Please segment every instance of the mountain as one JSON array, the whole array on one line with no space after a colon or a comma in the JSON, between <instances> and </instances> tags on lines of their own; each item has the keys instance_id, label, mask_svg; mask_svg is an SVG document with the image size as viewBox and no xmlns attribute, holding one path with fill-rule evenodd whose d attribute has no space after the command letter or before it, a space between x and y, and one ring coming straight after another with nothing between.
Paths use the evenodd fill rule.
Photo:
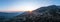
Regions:
<instances>
[{"instance_id":1,"label":"mountain","mask_svg":"<svg viewBox=\"0 0 60 22\"><path fill-rule=\"evenodd\" d=\"M4 20L8 20L14 17L23 13L24 12L0 12L0 22L2 22Z\"/></svg>"},{"instance_id":2,"label":"mountain","mask_svg":"<svg viewBox=\"0 0 60 22\"><path fill-rule=\"evenodd\" d=\"M42 7L35 10L31 12L29 11L25 12L20 15L19 15L8 21L5 22L60 22L60 6L52 5L50 6Z\"/></svg>"},{"instance_id":3,"label":"mountain","mask_svg":"<svg viewBox=\"0 0 60 22\"><path fill-rule=\"evenodd\" d=\"M10 17L8 18L15 16L19 15L20 14L24 12L11 12L13 13L9 12L11 13L4 12L0 12L0 16L3 16L7 18Z\"/></svg>"}]
</instances>

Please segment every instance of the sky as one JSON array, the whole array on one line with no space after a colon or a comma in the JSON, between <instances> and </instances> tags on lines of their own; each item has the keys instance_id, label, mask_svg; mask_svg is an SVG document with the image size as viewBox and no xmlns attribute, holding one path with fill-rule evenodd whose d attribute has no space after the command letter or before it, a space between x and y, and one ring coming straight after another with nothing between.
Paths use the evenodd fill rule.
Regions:
<instances>
[{"instance_id":1,"label":"sky","mask_svg":"<svg viewBox=\"0 0 60 22\"><path fill-rule=\"evenodd\" d=\"M45 6L54 5L60 5L60 0L0 0L0 11L23 11L34 10L41 7Z\"/></svg>"}]
</instances>

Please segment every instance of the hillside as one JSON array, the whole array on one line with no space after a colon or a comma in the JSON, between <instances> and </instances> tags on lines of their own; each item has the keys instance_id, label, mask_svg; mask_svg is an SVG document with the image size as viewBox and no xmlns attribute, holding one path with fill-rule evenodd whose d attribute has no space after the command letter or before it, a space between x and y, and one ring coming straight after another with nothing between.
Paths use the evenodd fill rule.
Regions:
<instances>
[{"instance_id":1,"label":"hillside","mask_svg":"<svg viewBox=\"0 0 60 22\"><path fill-rule=\"evenodd\" d=\"M6 22L60 22L60 6L52 5L50 6L42 7L35 10L31 12L29 12L29 11L17 16L12 19Z\"/></svg>"}]
</instances>

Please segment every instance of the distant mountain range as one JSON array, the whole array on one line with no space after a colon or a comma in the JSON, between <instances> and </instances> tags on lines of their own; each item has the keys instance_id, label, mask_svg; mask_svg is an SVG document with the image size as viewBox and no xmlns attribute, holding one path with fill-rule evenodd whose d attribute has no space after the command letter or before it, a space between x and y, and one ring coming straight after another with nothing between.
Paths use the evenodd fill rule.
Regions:
<instances>
[{"instance_id":1,"label":"distant mountain range","mask_svg":"<svg viewBox=\"0 0 60 22\"><path fill-rule=\"evenodd\" d=\"M5 22L60 22L60 6L52 5L50 6L42 7L35 10L31 12L28 11L21 14L17 16L12 19L11 19L8 21Z\"/></svg>"},{"instance_id":2,"label":"distant mountain range","mask_svg":"<svg viewBox=\"0 0 60 22\"><path fill-rule=\"evenodd\" d=\"M22 14L24 12L0 12L0 21L3 20L7 20L8 18L8 20L12 18L17 16L18 15Z\"/></svg>"},{"instance_id":3,"label":"distant mountain range","mask_svg":"<svg viewBox=\"0 0 60 22\"><path fill-rule=\"evenodd\" d=\"M9 12L11 13L5 12L0 12L0 16L5 16L3 17L9 18L15 16L16 16L23 13L24 12Z\"/></svg>"}]
</instances>

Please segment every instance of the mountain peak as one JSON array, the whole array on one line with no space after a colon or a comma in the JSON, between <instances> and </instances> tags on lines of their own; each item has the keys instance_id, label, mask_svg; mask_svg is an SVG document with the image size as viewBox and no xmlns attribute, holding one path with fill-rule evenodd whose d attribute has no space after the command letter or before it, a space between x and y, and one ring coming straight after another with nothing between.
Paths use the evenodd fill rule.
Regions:
<instances>
[{"instance_id":1,"label":"mountain peak","mask_svg":"<svg viewBox=\"0 0 60 22\"><path fill-rule=\"evenodd\" d=\"M57 5L51 5L49 6L54 6L55 7Z\"/></svg>"}]
</instances>

